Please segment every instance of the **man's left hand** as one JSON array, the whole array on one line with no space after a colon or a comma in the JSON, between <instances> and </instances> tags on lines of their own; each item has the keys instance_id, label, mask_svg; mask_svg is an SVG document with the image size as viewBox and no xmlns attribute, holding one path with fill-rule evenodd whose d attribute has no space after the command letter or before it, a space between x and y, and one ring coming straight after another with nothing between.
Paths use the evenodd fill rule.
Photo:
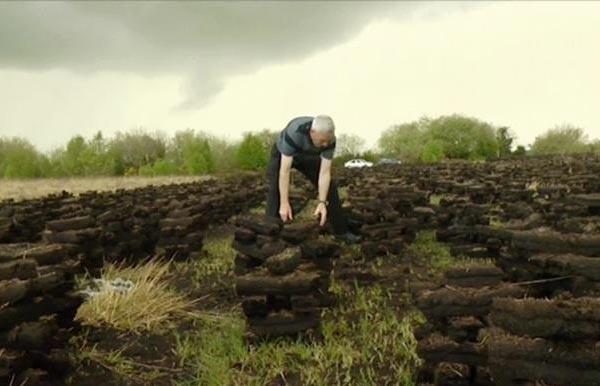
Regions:
<instances>
[{"instance_id":1,"label":"man's left hand","mask_svg":"<svg viewBox=\"0 0 600 386\"><path fill-rule=\"evenodd\" d=\"M319 225L324 227L327 217L327 208L325 204L323 203L319 203L314 213L315 217L320 217Z\"/></svg>"}]
</instances>

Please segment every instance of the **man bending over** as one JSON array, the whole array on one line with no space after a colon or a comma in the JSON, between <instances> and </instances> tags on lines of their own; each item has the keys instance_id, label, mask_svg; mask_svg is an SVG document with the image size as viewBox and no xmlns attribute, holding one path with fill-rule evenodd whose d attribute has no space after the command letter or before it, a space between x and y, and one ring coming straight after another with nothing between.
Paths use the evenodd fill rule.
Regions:
<instances>
[{"instance_id":1,"label":"man bending over","mask_svg":"<svg viewBox=\"0 0 600 386\"><path fill-rule=\"evenodd\" d=\"M360 237L349 232L347 221L343 213L336 184L331 179L331 166L336 144L335 139L335 128L333 120L328 115L320 115L315 117L305 116L292 119L281 133L272 148L270 160L267 169L267 176L269 180L269 190L267 200L266 215L280 218L284 222L292 221L294 215L289 201L290 169L294 168L299 171L318 188L318 204L315 213L319 220L322 227L329 218L336 237L348 243L355 243L360 241Z\"/></svg>"}]
</instances>

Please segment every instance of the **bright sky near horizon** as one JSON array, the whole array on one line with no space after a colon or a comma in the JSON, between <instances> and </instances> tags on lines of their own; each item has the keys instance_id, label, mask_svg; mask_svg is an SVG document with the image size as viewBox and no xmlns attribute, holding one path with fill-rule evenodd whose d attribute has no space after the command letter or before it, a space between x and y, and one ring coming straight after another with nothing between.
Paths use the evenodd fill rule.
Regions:
<instances>
[{"instance_id":1,"label":"bright sky near horizon","mask_svg":"<svg viewBox=\"0 0 600 386\"><path fill-rule=\"evenodd\" d=\"M517 136L517 143L527 145L552 126L568 123L583 128L590 139L600 139L600 2L435 2L429 3L395 2L368 3L356 2L243 2L121 3L99 2L54 2L0 3L0 136L23 136L44 152L65 144L75 133L90 137L100 129L106 135L138 127L171 135L178 130L192 128L230 139L240 139L243 132L267 129L279 130L295 115L329 114L334 118L339 133L357 134L374 147L382 131L395 124L453 113L472 116L495 125L509 126Z\"/></svg>"}]
</instances>

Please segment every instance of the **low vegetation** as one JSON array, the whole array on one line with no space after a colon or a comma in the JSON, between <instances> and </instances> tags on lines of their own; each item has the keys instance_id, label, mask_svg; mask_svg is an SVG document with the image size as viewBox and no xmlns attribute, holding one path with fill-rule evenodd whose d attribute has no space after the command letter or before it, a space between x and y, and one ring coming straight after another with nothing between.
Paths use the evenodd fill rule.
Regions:
<instances>
[{"instance_id":1,"label":"low vegetation","mask_svg":"<svg viewBox=\"0 0 600 386\"><path fill-rule=\"evenodd\" d=\"M202 324L195 333L182 337L178 337L177 352L185 366L196 370L190 379L180 382L177 386L208 385L243 385L262 386L278 384L326 386L333 385L414 385L414 371L421 361L416 354L416 341L412 333L413 326L422 320L417 313L407 313L401 316L400 312L389 304L389 295L379 287L368 288L333 286L341 301L339 306L323 313L322 340L283 339L248 347L243 340L244 320L240 312L233 312Z\"/></svg>"},{"instance_id":2,"label":"low vegetation","mask_svg":"<svg viewBox=\"0 0 600 386\"><path fill-rule=\"evenodd\" d=\"M401 306L385 288L376 285L368 287L332 282L331 289L338 297L338 306L323 311L321 330L296 339L289 338L258 344L248 344L244 338L245 319L235 298L229 296L233 290L233 268L235 253L231 246L231 235L208 237L203 250L204 256L196 261L181 263L151 261L131 267L108 265L102 276L105 280L124 279L135 283L134 289L124 294L99 294L88 300L77 315L87 328L74 340L78 363L98 366L117 380L114 384L143 384L164 385L167 379L178 386L245 385L257 386L278 385L310 385L319 386L342 385L414 385L416 370L421 362L417 355L413 327L424 320L421 315L406 305ZM148 339L166 340L169 349L163 349L165 358L149 361L132 354L131 346L152 347L156 343L148 343ZM88 334L106 329L117 331L111 347L99 347ZM207 294L222 302L217 306L208 308L190 301L181 291L194 294L204 302ZM172 288L186 282L187 277L191 286L176 291Z\"/></svg>"},{"instance_id":3,"label":"low vegetation","mask_svg":"<svg viewBox=\"0 0 600 386\"><path fill-rule=\"evenodd\" d=\"M437 241L435 231L422 231L417 234L415 241L407 248L407 253L414 258L416 263L429 267L432 272L440 271L450 266L455 260L451 253L449 248L444 244Z\"/></svg>"},{"instance_id":4,"label":"low vegetation","mask_svg":"<svg viewBox=\"0 0 600 386\"><path fill-rule=\"evenodd\" d=\"M263 169L268 161L271 149L279 129L247 132L240 141L227 141L209 134L192 130L177 131L170 139L165 133L137 129L126 132L119 132L111 138L106 138L101 131L89 139L76 134L63 146L46 153L41 152L25 139L0 137L0 178L13 179L19 178L113 176L139 176L150 177L180 175L201 175ZM351 158L363 158L374 162L381 158L398 158L404 162L434 162L449 159L479 160L526 154L526 149L522 145L513 150L516 135L506 126L497 127L473 117L454 114L435 118L424 117L416 121L395 125L383 132L379 139L379 149L365 150L365 140L357 136L341 132L337 137L337 149L334 164L338 167ZM593 152L600 153L600 141L589 141L581 128L563 125L551 129L536 138L529 152L534 155L553 154L567 154Z\"/></svg>"},{"instance_id":5,"label":"low vegetation","mask_svg":"<svg viewBox=\"0 0 600 386\"><path fill-rule=\"evenodd\" d=\"M139 332L146 331L153 332L160 331L168 323L177 318L189 316L194 306L194 301L170 288L170 284L166 279L170 269L170 263L157 260L149 260L130 267L111 264L106 265L102 274L100 283L94 293L78 310L76 319L84 325L99 327L109 327L117 330ZM116 291L109 283L126 283ZM79 286L85 286L84 280Z\"/></svg>"}]
</instances>

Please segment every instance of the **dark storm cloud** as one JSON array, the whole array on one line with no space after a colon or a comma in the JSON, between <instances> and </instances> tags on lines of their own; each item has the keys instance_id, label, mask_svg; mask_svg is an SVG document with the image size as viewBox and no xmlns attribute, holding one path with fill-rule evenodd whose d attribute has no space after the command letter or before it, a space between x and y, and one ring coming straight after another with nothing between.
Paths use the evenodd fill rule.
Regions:
<instances>
[{"instance_id":1,"label":"dark storm cloud","mask_svg":"<svg viewBox=\"0 0 600 386\"><path fill-rule=\"evenodd\" d=\"M278 1L256 2L139 2L0 2L0 68L14 68L26 70L64 69L77 72L114 71L150 75L160 73L177 73L188 76L192 80L189 88L194 89L185 105L200 105L219 91L226 76L255 70L263 65L301 58L345 41L358 33L371 21L377 18L409 16L420 4L411 2L284 2Z\"/></svg>"}]
</instances>

